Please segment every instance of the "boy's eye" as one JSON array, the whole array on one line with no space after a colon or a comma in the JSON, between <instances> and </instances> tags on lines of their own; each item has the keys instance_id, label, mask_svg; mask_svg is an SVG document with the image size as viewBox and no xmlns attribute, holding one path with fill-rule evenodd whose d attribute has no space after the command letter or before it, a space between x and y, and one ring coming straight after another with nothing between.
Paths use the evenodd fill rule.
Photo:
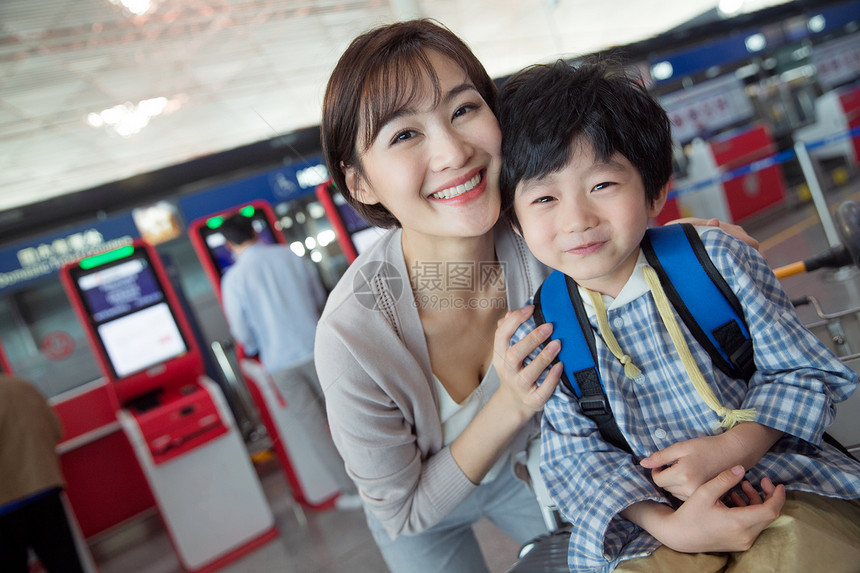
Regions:
<instances>
[{"instance_id":1,"label":"boy's eye","mask_svg":"<svg viewBox=\"0 0 860 573\"><path fill-rule=\"evenodd\" d=\"M607 188L615 184L612 182L603 182L598 184L593 187L593 191L599 191Z\"/></svg>"},{"instance_id":2,"label":"boy's eye","mask_svg":"<svg viewBox=\"0 0 860 573\"><path fill-rule=\"evenodd\" d=\"M541 196L536 198L533 202L533 203L537 204L548 203L555 200L554 199L554 198L550 196Z\"/></svg>"}]
</instances>

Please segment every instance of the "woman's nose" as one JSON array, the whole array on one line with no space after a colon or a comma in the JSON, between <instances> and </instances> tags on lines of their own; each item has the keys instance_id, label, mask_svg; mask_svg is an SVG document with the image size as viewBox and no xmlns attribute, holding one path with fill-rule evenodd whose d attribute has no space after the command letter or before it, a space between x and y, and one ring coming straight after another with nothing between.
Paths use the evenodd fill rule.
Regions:
<instances>
[{"instance_id":1,"label":"woman's nose","mask_svg":"<svg viewBox=\"0 0 860 573\"><path fill-rule=\"evenodd\" d=\"M472 146L463 136L454 130L450 129L441 129L435 136L432 141L431 169L435 171L441 171L445 169L456 168L462 167L467 161L472 153Z\"/></svg>"}]
</instances>

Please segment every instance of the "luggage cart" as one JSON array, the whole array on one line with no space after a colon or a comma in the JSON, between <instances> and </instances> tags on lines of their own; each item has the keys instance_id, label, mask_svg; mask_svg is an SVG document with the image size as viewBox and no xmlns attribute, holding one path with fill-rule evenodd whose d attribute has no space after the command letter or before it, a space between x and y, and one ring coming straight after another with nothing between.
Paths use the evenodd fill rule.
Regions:
<instances>
[{"instance_id":1,"label":"luggage cart","mask_svg":"<svg viewBox=\"0 0 860 573\"><path fill-rule=\"evenodd\" d=\"M828 346L844 363L856 372L860 373L860 306L830 313L825 312L819 300L811 295L791 301L796 307L811 306L819 319L806 324L806 327ZM855 391L847 400L838 404L836 417L828 432L855 457L860 457L860 395L860 391Z\"/></svg>"}]
</instances>

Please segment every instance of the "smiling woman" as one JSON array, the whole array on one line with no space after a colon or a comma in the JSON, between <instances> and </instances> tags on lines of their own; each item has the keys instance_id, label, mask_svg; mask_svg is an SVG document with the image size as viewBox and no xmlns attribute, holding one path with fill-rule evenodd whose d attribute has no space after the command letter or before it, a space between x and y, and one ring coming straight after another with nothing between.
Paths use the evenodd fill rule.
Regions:
<instances>
[{"instance_id":1,"label":"smiling woman","mask_svg":"<svg viewBox=\"0 0 860 573\"><path fill-rule=\"evenodd\" d=\"M318 328L316 362L325 393L333 438L363 496L370 529L392 571L486 572L486 565L470 526L486 516L521 543L546 530L534 497L512 472L512 464L537 429L535 417L558 381L557 371L539 388L534 381L558 350L552 345L526 370L521 362L549 333L541 332L508 350L511 333L530 314L530 309L505 313L522 305L546 273L507 226L498 227L499 207L500 132L492 109L496 93L492 80L465 44L447 29L430 21L410 21L376 29L356 39L342 57L329 82L323 110L323 144L329 171L349 202L374 224L394 228L354 263L332 293ZM408 281L411 289L393 288Z\"/></svg>"}]
</instances>

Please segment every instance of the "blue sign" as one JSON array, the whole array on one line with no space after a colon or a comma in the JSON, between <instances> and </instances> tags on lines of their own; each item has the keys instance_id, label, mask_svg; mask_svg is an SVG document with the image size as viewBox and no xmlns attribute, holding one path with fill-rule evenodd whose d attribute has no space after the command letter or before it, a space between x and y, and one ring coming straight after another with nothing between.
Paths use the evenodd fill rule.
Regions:
<instances>
[{"instance_id":1,"label":"blue sign","mask_svg":"<svg viewBox=\"0 0 860 573\"><path fill-rule=\"evenodd\" d=\"M130 212L122 215L95 222L68 230L47 234L37 238L19 242L0 249L0 293L25 286L33 282L53 275L65 264L96 253L110 250L129 243L140 236Z\"/></svg>"},{"instance_id":2,"label":"blue sign","mask_svg":"<svg viewBox=\"0 0 860 573\"><path fill-rule=\"evenodd\" d=\"M714 66L719 66L749 58L751 54L746 45L746 38L755 32L735 35L694 48L661 56L650 61L651 66L658 64L663 65L667 62L671 65L671 74L662 78L654 77L655 81L658 83L691 75Z\"/></svg>"},{"instance_id":3,"label":"blue sign","mask_svg":"<svg viewBox=\"0 0 860 573\"><path fill-rule=\"evenodd\" d=\"M253 200L263 200L273 204L294 200L314 192L317 185L328 179L328 173L320 158L316 157L302 163L278 168L262 174L228 184L217 186L205 191L179 198L178 203L187 223Z\"/></svg>"}]
</instances>

